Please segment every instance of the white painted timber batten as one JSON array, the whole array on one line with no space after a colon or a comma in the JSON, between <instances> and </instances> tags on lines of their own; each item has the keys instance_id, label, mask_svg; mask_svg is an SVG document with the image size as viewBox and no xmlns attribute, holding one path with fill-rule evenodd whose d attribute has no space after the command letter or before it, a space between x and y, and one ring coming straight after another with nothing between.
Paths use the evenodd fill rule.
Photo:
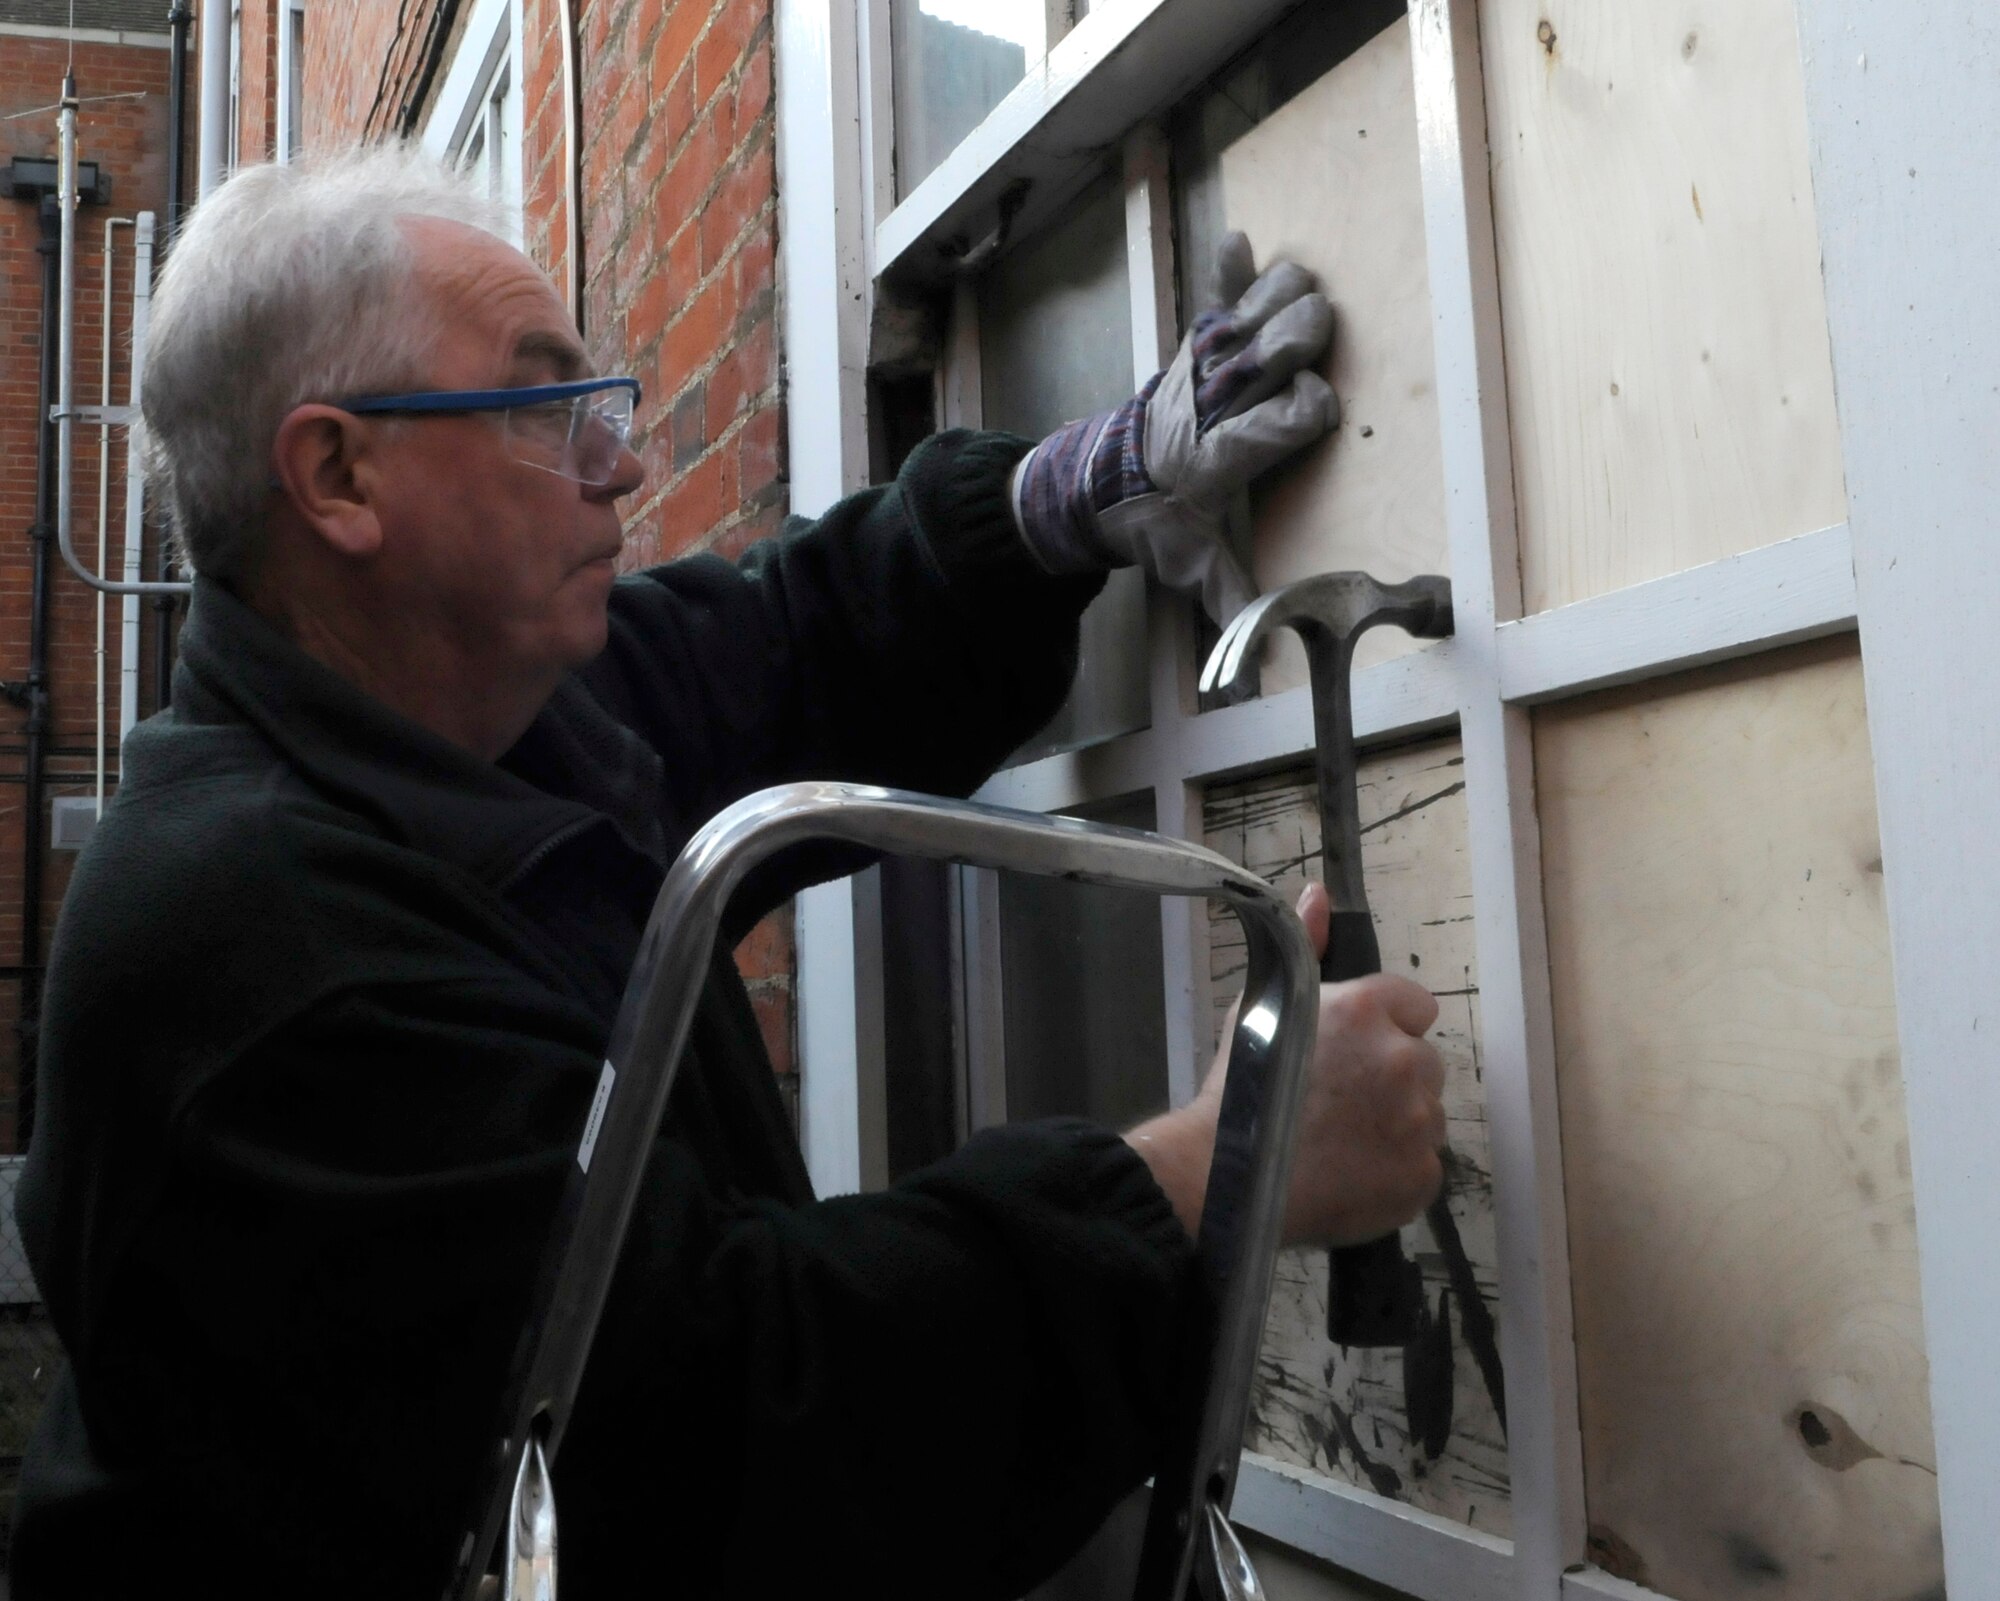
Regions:
<instances>
[{"instance_id":1,"label":"white painted timber batten","mask_svg":"<svg viewBox=\"0 0 2000 1601\"><path fill-rule=\"evenodd\" d=\"M2000 128L2000 16L1987 0L1945 0L1912 9L1846 0L1799 0L1798 16L1849 505L1914 1176L1948 1590L1954 1597L1991 1594L2000 1561L2000 1373L1992 1359L1992 1330L2000 1324L2000 1273L1995 1272L1993 1146L2000 1120L1995 1034L2000 1028L2000 854L1994 838L1994 797L2000 794L2000 673L1994 620L2000 613L2000 507L1993 468L2000 441L2000 310L1994 291Z\"/></svg>"}]
</instances>

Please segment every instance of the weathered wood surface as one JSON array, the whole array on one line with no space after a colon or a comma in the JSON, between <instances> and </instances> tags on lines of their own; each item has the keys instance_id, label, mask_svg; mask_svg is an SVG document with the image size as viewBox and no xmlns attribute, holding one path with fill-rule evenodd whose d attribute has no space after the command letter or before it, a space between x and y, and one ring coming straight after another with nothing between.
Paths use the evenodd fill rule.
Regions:
<instances>
[{"instance_id":1,"label":"weathered wood surface","mask_svg":"<svg viewBox=\"0 0 2000 1601\"><path fill-rule=\"evenodd\" d=\"M1907 1601L1942 1597L1942 1567L1911 1182L1868 736L1856 648L1841 639L1537 711L1536 744L1592 1559L1682 1601Z\"/></svg>"},{"instance_id":2,"label":"weathered wood surface","mask_svg":"<svg viewBox=\"0 0 2000 1601\"><path fill-rule=\"evenodd\" d=\"M1287 1252L1281 1258L1253 1402L1249 1446L1491 1532L1506 1534L1511 1526L1506 1444L1455 1307L1450 1435L1435 1457L1411 1434L1401 1352L1337 1348L1326 1338L1327 1256L1318 1250ZM1462 771L1455 742L1433 742L1366 758L1361 767L1360 809L1369 894L1386 968L1431 986L1442 1007L1434 1037L1448 1066L1447 1111L1456 1167L1451 1209L1485 1303L1492 1308L1497 1294L1466 843ZM1205 801L1206 843L1292 893L1320 875L1320 835L1315 788L1309 774L1288 773L1212 788ZM1244 948L1233 918L1213 919L1211 950L1217 1026L1241 984ZM1405 1230L1406 1250L1422 1267L1433 1307L1446 1284L1444 1259L1421 1221Z\"/></svg>"},{"instance_id":3,"label":"weathered wood surface","mask_svg":"<svg viewBox=\"0 0 2000 1601\"><path fill-rule=\"evenodd\" d=\"M1317 572L1359 568L1391 581L1446 569L1441 453L1408 26L1400 23L1384 31L1229 147L1220 160L1227 225L1247 231L1262 260L1286 256L1317 272L1337 311L1335 349L1327 376L1343 404L1340 424L1329 440L1268 476L1255 497L1254 570L1265 590ZM1263 675L1266 694L1305 682L1304 656L1288 635L1274 646ZM1382 629L1363 639L1356 659L1365 666L1416 647L1400 630Z\"/></svg>"},{"instance_id":4,"label":"weathered wood surface","mask_svg":"<svg viewBox=\"0 0 2000 1601\"><path fill-rule=\"evenodd\" d=\"M1843 521L1846 513L1793 0L1691 0L1616 6L1593 0L1484 0L1481 27L1525 607L1535 612Z\"/></svg>"}]
</instances>

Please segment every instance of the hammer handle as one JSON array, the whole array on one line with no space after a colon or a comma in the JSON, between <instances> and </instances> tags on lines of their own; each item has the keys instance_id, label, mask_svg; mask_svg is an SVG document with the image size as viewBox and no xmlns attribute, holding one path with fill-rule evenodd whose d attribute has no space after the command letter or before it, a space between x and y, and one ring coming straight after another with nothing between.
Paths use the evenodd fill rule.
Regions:
<instances>
[{"instance_id":1,"label":"hammer handle","mask_svg":"<svg viewBox=\"0 0 2000 1601\"><path fill-rule=\"evenodd\" d=\"M1393 1233L1363 1244L1332 1249L1329 1253L1328 1337L1340 1346L1403 1346L1414 1336L1422 1300L1421 1271L1405 1256L1399 1234ZM1324 982L1340 982L1379 972L1382 966L1372 917L1366 909L1333 911L1320 973Z\"/></svg>"}]
</instances>

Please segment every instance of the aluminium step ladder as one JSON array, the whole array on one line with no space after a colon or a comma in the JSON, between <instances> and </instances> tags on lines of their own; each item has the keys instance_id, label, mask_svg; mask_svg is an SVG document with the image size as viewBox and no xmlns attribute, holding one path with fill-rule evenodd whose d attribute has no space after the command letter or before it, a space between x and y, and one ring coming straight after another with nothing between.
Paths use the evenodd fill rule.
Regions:
<instances>
[{"instance_id":1,"label":"aluminium step ladder","mask_svg":"<svg viewBox=\"0 0 2000 1601\"><path fill-rule=\"evenodd\" d=\"M1298 917L1266 883L1213 851L1137 831L857 785L800 782L752 794L712 819L686 846L661 888L643 938L538 1280L532 1312L516 1356L497 1445L460 1546L446 1601L556 1601L556 1515L550 1476L703 983L725 906L750 870L777 851L811 840L1224 903L1243 925L1248 962L1197 1247L1200 1310L1188 1320L1165 1462L1154 1482L1135 1601L1181 1601L1198 1590L1222 1601L1249 1601L1261 1591L1228 1521L1254 1366L1279 1243L1296 1114L1316 1026L1318 965Z\"/></svg>"}]
</instances>

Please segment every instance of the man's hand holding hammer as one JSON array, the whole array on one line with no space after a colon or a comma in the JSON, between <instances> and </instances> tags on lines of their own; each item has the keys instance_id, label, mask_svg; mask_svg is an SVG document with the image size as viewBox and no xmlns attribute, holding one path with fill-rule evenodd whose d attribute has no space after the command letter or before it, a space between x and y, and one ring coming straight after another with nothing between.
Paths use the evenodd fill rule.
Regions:
<instances>
[{"instance_id":1,"label":"man's hand holding hammer","mask_svg":"<svg viewBox=\"0 0 2000 1601\"><path fill-rule=\"evenodd\" d=\"M1338 419L1338 400L1316 370L1334 337L1334 312L1307 270L1281 260L1259 273L1248 240L1234 232L1221 244L1217 276L1222 304L1197 316L1173 362L1119 409L1070 424L1044 440L1017 467L1012 486L1016 521L1041 564L1059 574L1138 564L1170 588L1199 599L1218 625L1228 624L1256 597L1256 585L1228 545L1228 506L1257 476L1325 436ZM1438 1013L1433 997L1411 981L1377 974L1322 986L1317 1049L1304 1104L1286 1225L1290 1242L1351 1245L1378 1240L1420 1213L1441 1188L1444 1129L1441 1058L1422 1037ZM1126 1136L1147 1161L1191 1234L1199 1221L1217 1129L1224 1072L1219 1062L1193 1104L1150 1121ZM1301 915L1323 955L1329 938L1329 897L1315 884L1300 902Z\"/></svg>"},{"instance_id":2,"label":"man's hand holding hammer","mask_svg":"<svg viewBox=\"0 0 2000 1601\"><path fill-rule=\"evenodd\" d=\"M1439 1012L1431 993L1401 976L1378 974L1320 987L1317 1041L1298 1121L1298 1141L1285 1220L1287 1244L1354 1245L1390 1233L1422 1212L1443 1184L1440 1151L1446 1139L1443 1059L1425 1036ZM1219 1055L1194 1102L1141 1124L1124 1136L1147 1163L1191 1236L1202 1211L1227 1065L1226 1051ZM1323 886L1310 884L1297 906L1316 949L1323 952L1329 932L1329 900Z\"/></svg>"}]
</instances>

